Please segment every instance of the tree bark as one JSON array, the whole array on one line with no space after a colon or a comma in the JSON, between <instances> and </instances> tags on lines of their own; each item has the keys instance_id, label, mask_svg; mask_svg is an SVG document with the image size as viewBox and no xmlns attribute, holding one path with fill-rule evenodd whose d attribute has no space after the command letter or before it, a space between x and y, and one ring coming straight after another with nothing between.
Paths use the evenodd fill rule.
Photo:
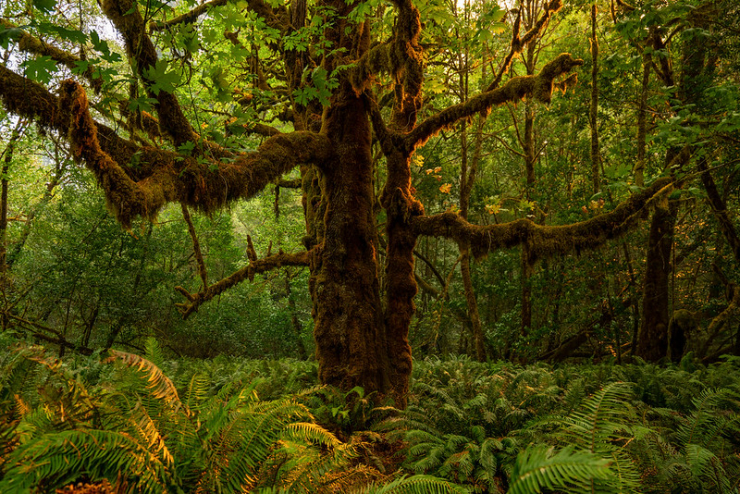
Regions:
<instances>
[{"instance_id":1,"label":"tree bark","mask_svg":"<svg viewBox=\"0 0 740 494\"><path fill-rule=\"evenodd\" d=\"M322 167L321 189L326 203L324 244L319 249L312 260L314 310L316 349L320 382L347 389L362 385L366 393L377 392L383 395L393 390L391 360L389 356L380 297L376 245L376 227L373 213L374 195L372 184L371 130L363 102L348 85L335 99L324 124L337 155Z\"/></svg>"},{"instance_id":2,"label":"tree bark","mask_svg":"<svg viewBox=\"0 0 740 494\"><path fill-rule=\"evenodd\" d=\"M667 208L657 208L653 216L649 233L647 259L643 287L643 295L642 316L636 349L636 355L648 361L654 362L666 356L668 345L668 328L670 320L669 303L669 282L671 271L671 256L676 218L677 206L671 202Z\"/></svg>"}]
</instances>

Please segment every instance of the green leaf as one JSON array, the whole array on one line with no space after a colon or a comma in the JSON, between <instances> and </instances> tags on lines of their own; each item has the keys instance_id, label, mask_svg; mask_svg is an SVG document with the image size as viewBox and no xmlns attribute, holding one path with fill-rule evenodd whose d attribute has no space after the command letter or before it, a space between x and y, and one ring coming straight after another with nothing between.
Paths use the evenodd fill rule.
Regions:
<instances>
[{"instance_id":1,"label":"green leaf","mask_svg":"<svg viewBox=\"0 0 740 494\"><path fill-rule=\"evenodd\" d=\"M33 0L33 4L36 8L45 13L51 13L55 8L58 0Z\"/></svg>"},{"instance_id":2,"label":"green leaf","mask_svg":"<svg viewBox=\"0 0 740 494\"><path fill-rule=\"evenodd\" d=\"M8 49L10 40L17 40L21 36L23 31L19 28L15 27L5 29L0 27L0 46L7 50Z\"/></svg>"},{"instance_id":3,"label":"green leaf","mask_svg":"<svg viewBox=\"0 0 740 494\"><path fill-rule=\"evenodd\" d=\"M180 83L180 77L178 73L174 71L167 71L167 62L160 60L158 60L155 65L145 71L145 75L150 81L150 88L156 96L161 90L170 93L174 92L175 88Z\"/></svg>"},{"instance_id":4,"label":"green leaf","mask_svg":"<svg viewBox=\"0 0 740 494\"><path fill-rule=\"evenodd\" d=\"M42 56L32 60L25 60L22 64L25 70L25 76L43 84L47 84L51 79L57 69L56 62L49 56Z\"/></svg>"}]
</instances>

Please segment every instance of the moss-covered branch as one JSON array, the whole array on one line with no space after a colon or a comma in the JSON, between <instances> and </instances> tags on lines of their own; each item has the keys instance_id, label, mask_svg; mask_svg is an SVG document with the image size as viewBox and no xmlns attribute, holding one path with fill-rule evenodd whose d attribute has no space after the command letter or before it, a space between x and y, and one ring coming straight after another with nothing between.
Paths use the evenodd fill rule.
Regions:
<instances>
[{"instance_id":1,"label":"moss-covered branch","mask_svg":"<svg viewBox=\"0 0 740 494\"><path fill-rule=\"evenodd\" d=\"M159 21L151 22L149 26L150 31L160 31L181 24L192 24L201 16L205 14L210 10L214 8L226 5L230 0L211 0L198 6L191 10L168 21ZM273 8L261 0L247 0L249 10L256 12L259 16L263 18L268 26L283 31L289 27L287 20L287 10L285 7Z\"/></svg>"},{"instance_id":2,"label":"moss-covered branch","mask_svg":"<svg viewBox=\"0 0 740 494\"><path fill-rule=\"evenodd\" d=\"M72 80L62 83L59 112L70 115L68 138L72 145L75 157L83 161L94 174L104 191L110 207L122 225L127 228L136 217L153 218L164 205L170 202L179 202L209 213L237 199L251 197L299 164L326 160L332 152L331 144L325 136L307 131L276 135L266 140L256 152L246 153L229 162L223 162L185 157L169 152L143 148L146 152L138 156L154 161L144 164L152 173L138 181L102 148L98 138L97 125L90 116L85 90Z\"/></svg>"},{"instance_id":3,"label":"moss-covered branch","mask_svg":"<svg viewBox=\"0 0 740 494\"><path fill-rule=\"evenodd\" d=\"M267 272L285 266L309 266L312 251L304 251L299 253L291 254L282 252L259 259L250 260L248 265L216 283L211 285L206 289L197 293L191 293L182 287L174 288L187 299L187 303L176 304L183 315L184 320L188 318L192 313L196 312L201 305L219 295L228 289L246 280L252 281L255 275Z\"/></svg>"},{"instance_id":4,"label":"moss-covered branch","mask_svg":"<svg viewBox=\"0 0 740 494\"><path fill-rule=\"evenodd\" d=\"M205 2L191 10L168 21L152 22L150 24L150 31L160 31L170 27L182 24L192 24L201 16L208 12L212 8L222 6L227 4L229 0L209 0L211 1Z\"/></svg>"},{"instance_id":5,"label":"moss-covered branch","mask_svg":"<svg viewBox=\"0 0 740 494\"><path fill-rule=\"evenodd\" d=\"M392 71L391 51L391 43L383 43L373 47L364 54L360 58L348 71L348 77L354 88L358 94L363 92L374 75L383 72L387 73Z\"/></svg>"},{"instance_id":6,"label":"moss-covered branch","mask_svg":"<svg viewBox=\"0 0 740 494\"><path fill-rule=\"evenodd\" d=\"M28 53L41 56L49 56L52 60L73 70L79 68L79 63L83 61L75 55L52 45L38 38L23 30L19 29L17 25L5 19L0 18L0 28L9 29L18 29L17 40L19 49ZM83 75L90 83L92 87L96 92L100 91L103 82L101 78L95 75L95 67L92 65L88 65Z\"/></svg>"},{"instance_id":7,"label":"moss-covered branch","mask_svg":"<svg viewBox=\"0 0 740 494\"><path fill-rule=\"evenodd\" d=\"M0 99L7 110L11 113L37 121L42 127L55 130L66 136L69 126L69 115L59 111L59 98L49 93L45 87L36 82L21 76L1 65L0 66ZM126 167L137 153L142 154L139 162L144 164L155 161L147 156L150 151L144 150L132 142L121 137L111 128L96 121L97 134L101 147L119 163ZM136 177L140 178L152 172L147 166L143 165L129 171Z\"/></svg>"},{"instance_id":8,"label":"moss-covered branch","mask_svg":"<svg viewBox=\"0 0 740 494\"><path fill-rule=\"evenodd\" d=\"M569 72L574 68L583 64L583 60L574 58L568 53L562 54L552 61L545 65L539 74L531 76L523 76L512 78L499 88L481 94L463 103L449 107L424 121L408 134L406 140L407 146L411 149L423 144L430 138L440 131L451 126L462 119L468 118L477 113L486 112L491 108L509 102L517 102L526 96L530 96L544 103L549 103L556 85L555 79ZM569 78L571 83L575 80Z\"/></svg>"},{"instance_id":9,"label":"moss-covered branch","mask_svg":"<svg viewBox=\"0 0 740 494\"><path fill-rule=\"evenodd\" d=\"M175 95L166 91L153 89L156 83L152 72L158 62L158 56L154 45L146 32L145 22L136 5L130 0L104 0L101 5L104 13L113 23L124 39L127 54L136 71L143 82L147 92L147 96L156 100L155 108L158 114L161 128L172 140L175 145L179 146L187 142L198 142L198 137L187 120Z\"/></svg>"},{"instance_id":10,"label":"moss-covered branch","mask_svg":"<svg viewBox=\"0 0 740 494\"><path fill-rule=\"evenodd\" d=\"M510 46L510 50L505 59L496 76L486 89L487 92L498 88L503 77L508 71L515 57L520 54L525 46L539 36L549 21L552 16L562 8L562 0L551 0L545 7L541 16L534 25L520 38L519 31L521 23L522 9L518 10L513 29L512 40Z\"/></svg>"},{"instance_id":11,"label":"moss-covered branch","mask_svg":"<svg viewBox=\"0 0 740 494\"><path fill-rule=\"evenodd\" d=\"M635 226L641 217L647 214L651 204L667 201L667 195L674 187L670 178L658 179L654 184L630 198L612 211L582 222L569 225L557 226L539 225L527 219L521 219L507 223L484 226L478 226L469 223L457 214L450 212L428 217L422 216L413 218L412 223L415 232L420 235L451 238L459 243L469 243L475 257L479 257L495 250L512 247L525 243L529 245L532 255L539 258L591 249L601 246L608 240L615 238L625 233Z\"/></svg>"}]
</instances>

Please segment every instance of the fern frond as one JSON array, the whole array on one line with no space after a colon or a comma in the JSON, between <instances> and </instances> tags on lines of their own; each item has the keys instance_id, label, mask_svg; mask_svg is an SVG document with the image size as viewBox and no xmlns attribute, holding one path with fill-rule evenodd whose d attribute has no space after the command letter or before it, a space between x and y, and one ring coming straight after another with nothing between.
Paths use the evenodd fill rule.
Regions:
<instances>
[{"instance_id":1,"label":"fern frond","mask_svg":"<svg viewBox=\"0 0 740 494\"><path fill-rule=\"evenodd\" d=\"M125 433L108 431L94 430L82 431L70 430L45 435L25 444L21 444L10 456L5 466L5 475L0 484L0 492L7 494L27 494L33 487L42 483L49 488L60 488L76 480L83 471L91 480L103 480L116 481L122 473L130 485L137 485L154 494L166 492L167 478L166 465L144 445L139 443Z\"/></svg>"},{"instance_id":2,"label":"fern frond","mask_svg":"<svg viewBox=\"0 0 740 494\"><path fill-rule=\"evenodd\" d=\"M143 374L147 382L146 388L153 397L174 405L179 404L180 401L177 390L171 380L162 372L160 368L150 361L138 355L116 350L110 350L111 355L110 360L118 360L127 366Z\"/></svg>"},{"instance_id":3,"label":"fern frond","mask_svg":"<svg viewBox=\"0 0 740 494\"><path fill-rule=\"evenodd\" d=\"M432 476L419 475L408 477L403 477L381 486L373 485L369 486L357 491L352 491L360 494L458 494L469 493L468 489L463 487Z\"/></svg>"},{"instance_id":4,"label":"fern frond","mask_svg":"<svg viewBox=\"0 0 740 494\"><path fill-rule=\"evenodd\" d=\"M591 492L591 480L596 479L606 479L610 477L609 462L587 451L579 451L571 447L567 447L553 454L554 449L541 446L529 447L517 457L511 476L509 494L528 494L539 493L546 489L566 489L571 494Z\"/></svg>"}]
</instances>

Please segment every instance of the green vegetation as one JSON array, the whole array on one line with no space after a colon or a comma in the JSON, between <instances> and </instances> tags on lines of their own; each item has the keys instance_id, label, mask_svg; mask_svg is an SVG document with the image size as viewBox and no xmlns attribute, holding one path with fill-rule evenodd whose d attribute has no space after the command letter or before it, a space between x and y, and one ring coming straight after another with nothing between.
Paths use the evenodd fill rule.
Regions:
<instances>
[{"instance_id":1,"label":"green vegetation","mask_svg":"<svg viewBox=\"0 0 740 494\"><path fill-rule=\"evenodd\" d=\"M465 359L417 361L409 407L404 411L367 401L361 388L345 394L316 384L316 363L220 358L211 361L167 360L154 340L149 340L145 357L118 351L59 360L41 347L15 343L7 335L2 342L12 348L2 354L3 379L0 390L1 444L4 453L0 471L0 487L3 493L50 492L75 483L103 489L115 484L121 492L261 492L507 492L512 493L563 492L663 493L669 484L672 492L736 493L740 476L740 361L736 358L706 367L694 367L690 357L677 366L660 367L644 363L619 366L613 363L552 367L544 365L481 364Z\"/></svg>"},{"instance_id":2,"label":"green vegetation","mask_svg":"<svg viewBox=\"0 0 740 494\"><path fill-rule=\"evenodd\" d=\"M0 494L443 493L544 493L740 494L740 3L735 0L0 0Z\"/></svg>"}]
</instances>

